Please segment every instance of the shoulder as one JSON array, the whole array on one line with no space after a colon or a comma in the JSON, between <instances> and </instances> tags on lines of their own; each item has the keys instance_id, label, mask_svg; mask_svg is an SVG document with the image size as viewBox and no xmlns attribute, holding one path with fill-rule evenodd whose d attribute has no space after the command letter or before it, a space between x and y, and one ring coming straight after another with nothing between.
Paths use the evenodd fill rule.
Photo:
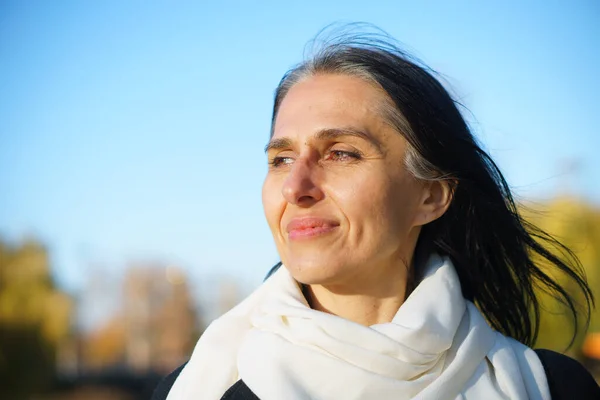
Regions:
<instances>
[{"instance_id":1,"label":"shoulder","mask_svg":"<svg viewBox=\"0 0 600 400\"><path fill-rule=\"evenodd\" d=\"M180 366L168 375L161 380L156 388L153 393L151 400L166 400L169 392L176 380L179 375L187 363Z\"/></svg>"},{"instance_id":2,"label":"shoulder","mask_svg":"<svg viewBox=\"0 0 600 400\"><path fill-rule=\"evenodd\" d=\"M187 363L185 363L176 369L160 381L153 394L151 400L166 400L170 391L176 380ZM238 380L234 385L229 388L223 396L221 400L259 400L258 398L248 387L242 380Z\"/></svg>"},{"instance_id":3,"label":"shoulder","mask_svg":"<svg viewBox=\"0 0 600 400\"><path fill-rule=\"evenodd\" d=\"M600 388L589 372L577 361L565 355L549 350L541 349L537 349L536 352L544 368L546 375L552 398L556 400L565 399L576 399L585 400L600 399Z\"/></svg>"}]
</instances>

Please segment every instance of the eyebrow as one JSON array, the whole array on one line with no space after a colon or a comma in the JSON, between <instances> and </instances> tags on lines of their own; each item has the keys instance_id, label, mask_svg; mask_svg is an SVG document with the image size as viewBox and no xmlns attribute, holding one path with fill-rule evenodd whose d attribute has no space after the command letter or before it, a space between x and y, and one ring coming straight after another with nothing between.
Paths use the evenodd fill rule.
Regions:
<instances>
[{"instance_id":1,"label":"eyebrow","mask_svg":"<svg viewBox=\"0 0 600 400\"><path fill-rule=\"evenodd\" d=\"M381 147L379 143L373 139L373 137L363 131L352 128L328 128L318 131L313 137L318 140L332 140L348 136L360 138L370 143L379 151L381 151ZM278 150L292 147L292 140L286 137L273 139L265 146L265 153L271 150Z\"/></svg>"}]
</instances>

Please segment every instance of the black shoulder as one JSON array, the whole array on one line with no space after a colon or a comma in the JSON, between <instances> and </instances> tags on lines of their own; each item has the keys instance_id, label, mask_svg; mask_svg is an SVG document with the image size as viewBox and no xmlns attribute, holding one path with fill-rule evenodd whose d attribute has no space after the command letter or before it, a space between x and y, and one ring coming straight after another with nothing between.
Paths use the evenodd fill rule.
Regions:
<instances>
[{"instance_id":1,"label":"black shoulder","mask_svg":"<svg viewBox=\"0 0 600 400\"><path fill-rule=\"evenodd\" d=\"M151 400L166 400L167 396L175 381L187 363L185 363L179 367L172 372L161 380L154 391Z\"/></svg>"},{"instance_id":2,"label":"black shoulder","mask_svg":"<svg viewBox=\"0 0 600 400\"><path fill-rule=\"evenodd\" d=\"M570 399L587 400L596 400L600 399L600 388L589 372L577 361L567 356L550 350L538 349L536 352L544 368L548 382L552 399L555 400Z\"/></svg>"},{"instance_id":3,"label":"black shoulder","mask_svg":"<svg viewBox=\"0 0 600 400\"><path fill-rule=\"evenodd\" d=\"M222 397L221 400L260 400L242 380L238 380L237 382L228 389Z\"/></svg>"},{"instance_id":4,"label":"black shoulder","mask_svg":"<svg viewBox=\"0 0 600 400\"><path fill-rule=\"evenodd\" d=\"M153 393L151 400L166 400L169 393L177 378L187 363L185 363L176 369L160 381ZM233 386L229 388L223 396L221 400L260 400L248 387L242 380L238 380Z\"/></svg>"}]
</instances>

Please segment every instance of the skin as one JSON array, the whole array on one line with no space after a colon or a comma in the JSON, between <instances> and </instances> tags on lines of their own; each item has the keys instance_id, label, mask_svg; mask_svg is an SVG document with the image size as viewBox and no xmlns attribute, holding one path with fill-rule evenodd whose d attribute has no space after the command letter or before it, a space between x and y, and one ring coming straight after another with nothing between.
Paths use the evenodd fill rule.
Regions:
<instances>
[{"instance_id":1,"label":"skin","mask_svg":"<svg viewBox=\"0 0 600 400\"><path fill-rule=\"evenodd\" d=\"M306 78L293 86L281 104L275 123L272 137L267 147L269 170L263 185L263 201L264 211L282 261L296 280L306 286L305 294L312 308L337 315L367 326L391 321L406 297L409 270L421 226L441 216L448 207L451 195L447 185L439 182L424 182L417 180L406 170L403 161L408 144L401 134L389 125L379 110L384 103L391 101L383 90L359 77L332 74L320 74ZM288 232L288 223L307 219L326 220L324 226L310 226Z\"/></svg>"}]
</instances>

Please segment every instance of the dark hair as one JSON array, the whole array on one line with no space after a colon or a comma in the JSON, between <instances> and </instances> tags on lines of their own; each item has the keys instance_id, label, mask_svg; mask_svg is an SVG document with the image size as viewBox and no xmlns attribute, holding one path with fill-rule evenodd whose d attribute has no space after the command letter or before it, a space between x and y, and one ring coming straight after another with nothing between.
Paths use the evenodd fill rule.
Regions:
<instances>
[{"instance_id":1,"label":"dark hair","mask_svg":"<svg viewBox=\"0 0 600 400\"><path fill-rule=\"evenodd\" d=\"M508 185L496 164L475 140L455 101L430 70L401 50L390 37L382 33L356 35L344 32L326 41L314 55L285 74L276 89L272 120L273 127L281 103L291 87L303 78L316 74L341 74L358 76L382 88L390 98L391 109L386 111L386 118L407 140L409 147L404 162L416 179L448 181L453 191L453 201L443 216L423 227L418 245L419 252L432 251L451 257L459 277L464 297L477 305L493 328L527 345L533 345L539 331L540 303L535 290L544 290L566 305L574 320L574 341L578 325L578 303L551 275L555 272L563 273L574 282L583 295L585 320L588 325L590 310L594 303L593 295L585 279L581 265L575 254L551 236L523 219L520 215ZM553 271L549 271L543 264L552 265Z\"/></svg>"}]
</instances>

